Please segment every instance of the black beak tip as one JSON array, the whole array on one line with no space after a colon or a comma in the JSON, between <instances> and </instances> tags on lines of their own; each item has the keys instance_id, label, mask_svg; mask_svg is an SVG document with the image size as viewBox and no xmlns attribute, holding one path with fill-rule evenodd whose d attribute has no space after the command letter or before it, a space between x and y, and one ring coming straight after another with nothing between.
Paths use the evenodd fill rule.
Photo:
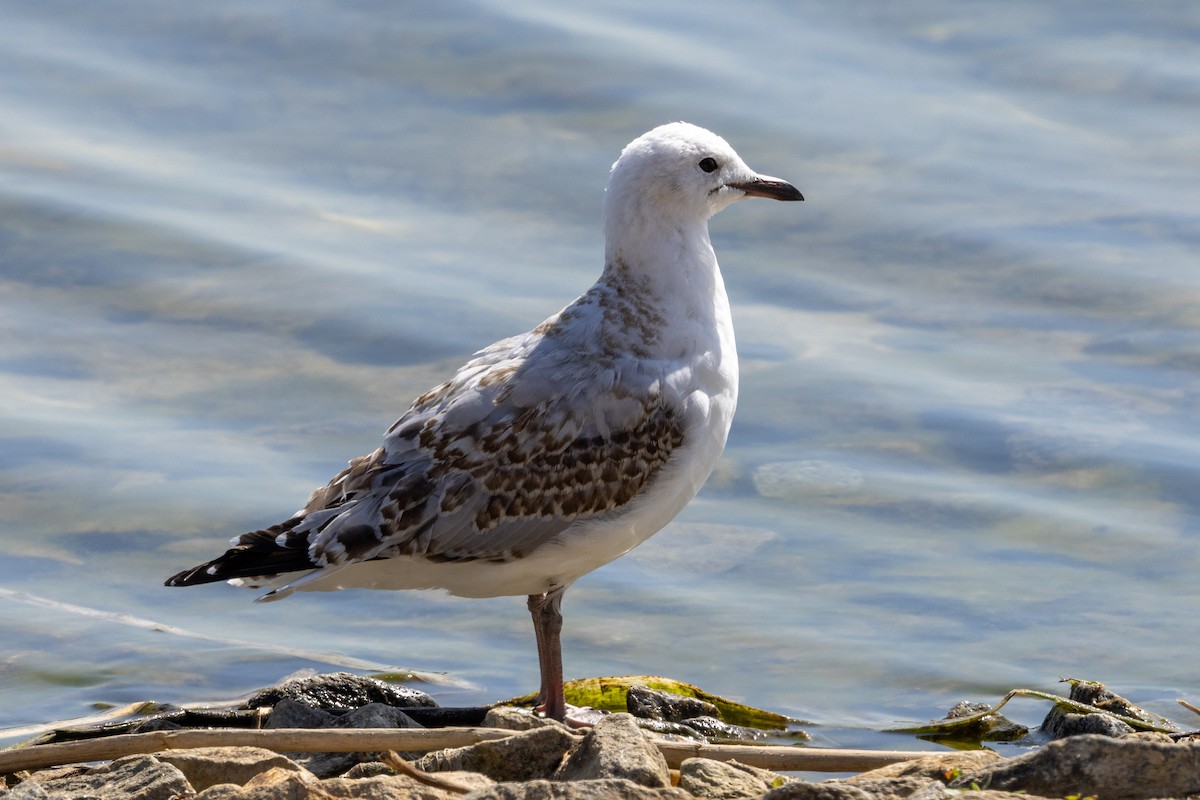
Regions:
<instances>
[{"instance_id":1,"label":"black beak tip","mask_svg":"<svg viewBox=\"0 0 1200 800\"><path fill-rule=\"evenodd\" d=\"M804 201L804 197L798 189L789 183L784 182L780 182L775 193L772 196L776 199L783 201Z\"/></svg>"},{"instance_id":2,"label":"black beak tip","mask_svg":"<svg viewBox=\"0 0 1200 800\"><path fill-rule=\"evenodd\" d=\"M747 183L735 184L734 187L744 192L747 196L768 198L783 201L804 201L804 197L799 190L789 183L776 179L758 179Z\"/></svg>"}]
</instances>

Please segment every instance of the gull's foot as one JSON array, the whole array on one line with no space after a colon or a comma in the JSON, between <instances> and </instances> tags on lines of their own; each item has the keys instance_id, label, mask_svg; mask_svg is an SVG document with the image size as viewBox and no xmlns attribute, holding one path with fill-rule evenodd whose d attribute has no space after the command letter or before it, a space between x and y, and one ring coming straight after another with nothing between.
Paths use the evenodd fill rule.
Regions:
<instances>
[{"instance_id":1,"label":"gull's foot","mask_svg":"<svg viewBox=\"0 0 1200 800\"><path fill-rule=\"evenodd\" d=\"M589 707L577 707L567 704L565 708L565 712L559 721L571 728L578 729L584 729L594 727L597 722L609 713L607 712ZM548 718L553 718L546 714L544 706L540 705L534 708L536 713Z\"/></svg>"}]
</instances>

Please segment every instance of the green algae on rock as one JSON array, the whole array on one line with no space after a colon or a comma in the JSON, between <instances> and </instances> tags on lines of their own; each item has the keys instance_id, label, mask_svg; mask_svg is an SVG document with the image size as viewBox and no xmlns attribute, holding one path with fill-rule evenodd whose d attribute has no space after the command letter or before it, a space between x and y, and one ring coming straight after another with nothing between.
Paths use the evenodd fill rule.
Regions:
<instances>
[{"instance_id":1,"label":"green algae on rock","mask_svg":"<svg viewBox=\"0 0 1200 800\"><path fill-rule=\"evenodd\" d=\"M788 725L797 721L780 714L750 707L707 692L693 685L660 676L612 676L581 679L567 682L564 687L568 703L578 706L589 706L600 710L626 712L628 690L634 686L643 686L681 696L694 698L713 704L718 710L723 721L735 725L763 730L786 730ZM530 694L506 701L497 705L533 706L537 695Z\"/></svg>"}]
</instances>

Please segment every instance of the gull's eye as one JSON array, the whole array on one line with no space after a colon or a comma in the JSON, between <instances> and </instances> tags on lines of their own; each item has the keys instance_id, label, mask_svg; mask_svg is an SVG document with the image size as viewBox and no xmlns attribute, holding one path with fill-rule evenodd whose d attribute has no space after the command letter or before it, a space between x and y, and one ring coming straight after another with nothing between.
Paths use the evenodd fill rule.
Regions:
<instances>
[{"instance_id":1,"label":"gull's eye","mask_svg":"<svg viewBox=\"0 0 1200 800\"><path fill-rule=\"evenodd\" d=\"M713 157L707 157L698 162L698 166L706 173L712 173L720 167L718 163Z\"/></svg>"}]
</instances>

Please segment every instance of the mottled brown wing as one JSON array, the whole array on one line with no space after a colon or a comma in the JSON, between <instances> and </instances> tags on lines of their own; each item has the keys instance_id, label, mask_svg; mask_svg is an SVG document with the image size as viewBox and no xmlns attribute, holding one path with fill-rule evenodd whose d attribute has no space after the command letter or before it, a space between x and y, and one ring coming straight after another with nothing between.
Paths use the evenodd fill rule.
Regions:
<instances>
[{"instance_id":1,"label":"mottled brown wing","mask_svg":"<svg viewBox=\"0 0 1200 800\"><path fill-rule=\"evenodd\" d=\"M572 524L620 509L644 490L683 442L683 424L676 411L662 403L646 363L611 364L555 369L554 359L542 359L539 374L517 368L521 353L508 342L505 359L489 359L489 350L462 369L454 379L423 396L389 432L383 448L356 461L311 497L301 514L279 525L242 535L224 556L174 577L172 585L264 576L380 558L410 556L434 560L510 560L524 556ZM603 396L578 390L582 386L604 386Z\"/></svg>"}]
</instances>

